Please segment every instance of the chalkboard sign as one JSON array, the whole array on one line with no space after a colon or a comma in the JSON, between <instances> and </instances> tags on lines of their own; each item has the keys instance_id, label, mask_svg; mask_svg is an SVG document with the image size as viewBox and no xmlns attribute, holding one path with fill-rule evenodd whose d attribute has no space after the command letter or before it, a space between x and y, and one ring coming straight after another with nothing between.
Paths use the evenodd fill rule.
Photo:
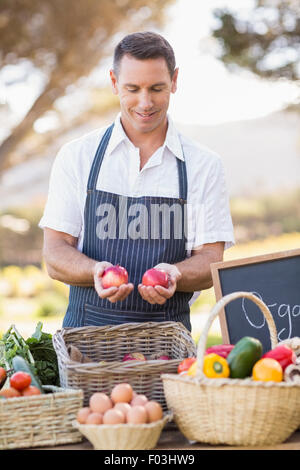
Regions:
<instances>
[{"instance_id":1,"label":"chalkboard sign","mask_svg":"<svg viewBox=\"0 0 300 470\"><path fill-rule=\"evenodd\" d=\"M250 292L259 297L268 307L274 319L277 330L278 342L300 335L300 249L287 251L211 264L214 288L217 301L225 295L238 291L245 291ZM251 300L241 298L233 301L225 307L219 316L223 342L234 344L244 336L252 336L262 341L264 353L271 348L269 330L262 312Z\"/></svg>"}]
</instances>

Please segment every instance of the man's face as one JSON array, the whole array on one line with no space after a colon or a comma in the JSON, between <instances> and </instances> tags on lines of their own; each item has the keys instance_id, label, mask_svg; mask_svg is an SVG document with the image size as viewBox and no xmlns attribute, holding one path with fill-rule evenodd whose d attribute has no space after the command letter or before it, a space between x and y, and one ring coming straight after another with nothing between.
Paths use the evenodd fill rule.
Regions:
<instances>
[{"instance_id":1,"label":"man's face","mask_svg":"<svg viewBox=\"0 0 300 470\"><path fill-rule=\"evenodd\" d=\"M144 133L148 133L160 128L164 128L166 122L166 116L169 104L170 94L175 92L177 87L177 82L178 68L175 71L171 79L165 59L162 58L139 60L129 55L124 55L120 64L118 76L111 70L110 74L114 93L119 95L120 102L122 123L126 130L133 132Z\"/></svg>"}]
</instances>

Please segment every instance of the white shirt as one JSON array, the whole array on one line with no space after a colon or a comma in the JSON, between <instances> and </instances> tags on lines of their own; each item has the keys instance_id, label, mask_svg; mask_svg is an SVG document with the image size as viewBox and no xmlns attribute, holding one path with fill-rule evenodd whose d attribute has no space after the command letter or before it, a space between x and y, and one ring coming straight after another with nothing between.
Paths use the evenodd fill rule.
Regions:
<instances>
[{"instance_id":1,"label":"white shirt","mask_svg":"<svg viewBox=\"0 0 300 470\"><path fill-rule=\"evenodd\" d=\"M186 162L188 185L187 202L188 206L187 243L188 256L190 256L191 250L206 243L225 241L225 250L234 244L233 229L222 161L217 154L178 133L168 115L168 128L164 144L153 154L141 171L139 151L127 137L122 126L119 113L115 121L115 125L99 173L96 189L130 197L151 196L179 197L179 187L176 157ZM84 211L88 178L95 153L106 128L100 128L64 145L57 154L51 172L48 197L43 216L39 224L40 228L48 227L78 237L78 250L82 251L84 231Z\"/></svg>"}]
</instances>

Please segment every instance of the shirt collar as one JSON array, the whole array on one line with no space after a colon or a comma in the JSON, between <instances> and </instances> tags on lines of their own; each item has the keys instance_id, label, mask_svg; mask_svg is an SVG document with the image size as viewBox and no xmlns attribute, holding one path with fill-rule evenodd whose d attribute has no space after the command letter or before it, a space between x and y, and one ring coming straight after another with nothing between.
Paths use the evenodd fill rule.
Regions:
<instances>
[{"instance_id":1,"label":"shirt collar","mask_svg":"<svg viewBox=\"0 0 300 470\"><path fill-rule=\"evenodd\" d=\"M168 127L166 137L163 146L168 148L174 156L179 158L180 160L184 161L184 157L182 147L180 140L179 135L170 116L168 114ZM120 143L124 141L129 140L125 132L121 123L121 113L119 113L115 120L114 126L108 146L107 151L108 155L112 153L117 147Z\"/></svg>"}]
</instances>

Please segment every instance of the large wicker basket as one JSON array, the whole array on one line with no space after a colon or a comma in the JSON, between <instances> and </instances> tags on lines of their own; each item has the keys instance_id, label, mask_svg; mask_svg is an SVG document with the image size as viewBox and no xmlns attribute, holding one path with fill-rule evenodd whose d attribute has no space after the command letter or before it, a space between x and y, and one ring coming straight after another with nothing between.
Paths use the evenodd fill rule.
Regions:
<instances>
[{"instance_id":1,"label":"large wicker basket","mask_svg":"<svg viewBox=\"0 0 300 470\"><path fill-rule=\"evenodd\" d=\"M83 439L80 432L72 426L72 422L76 417L78 409L82 407L83 399L83 394L81 390L66 390L61 388L48 385L43 387L47 393L40 395L3 399L0 400L0 449L8 449L27 448L45 446L52 446L79 442Z\"/></svg>"},{"instance_id":2,"label":"large wicker basket","mask_svg":"<svg viewBox=\"0 0 300 470\"><path fill-rule=\"evenodd\" d=\"M179 364L183 358L196 355L196 347L189 331L179 322L146 322L144 323L130 323L114 326L91 326L75 328L67 328L57 331L53 336L53 343L57 354L61 387L82 389L84 393L84 405L87 406L90 396L95 392L101 391L110 394L114 385L123 382L129 382L137 394L145 394L148 399L158 401L166 412L167 410L162 381L160 375L164 373L175 373ZM148 357L156 353L163 352L172 358L171 360L156 360L138 361L134 360L122 362L123 355L130 352L139 352ZM94 362L82 363L71 360L67 350L70 345L76 346L81 353L89 357Z\"/></svg>"},{"instance_id":3,"label":"large wicker basket","mask_svg":"<svg viewBox=\"0 0 300 470\"><path fill-rule=\"evenodd\" d=\"M163 384L168 407L173 412L175 421L182 433L190 440L213 444L224 444L244 446L272 445L283 442L300 426L300 384L284 382L265 382L255 381L250 378L244 379L214 379L206 378L203 372L203 364L207 335L213 321L225 305L234 300L243 297L247 298L256 303L266 318L270 333L272 349L277 345L277 335L275 323L267 306L253 294L246 292L235 292L224 297L217 303L211 311L198 343L197 364L196 378L181 375L169 374L162 375Z\"/></svg>"}]
</instances>

